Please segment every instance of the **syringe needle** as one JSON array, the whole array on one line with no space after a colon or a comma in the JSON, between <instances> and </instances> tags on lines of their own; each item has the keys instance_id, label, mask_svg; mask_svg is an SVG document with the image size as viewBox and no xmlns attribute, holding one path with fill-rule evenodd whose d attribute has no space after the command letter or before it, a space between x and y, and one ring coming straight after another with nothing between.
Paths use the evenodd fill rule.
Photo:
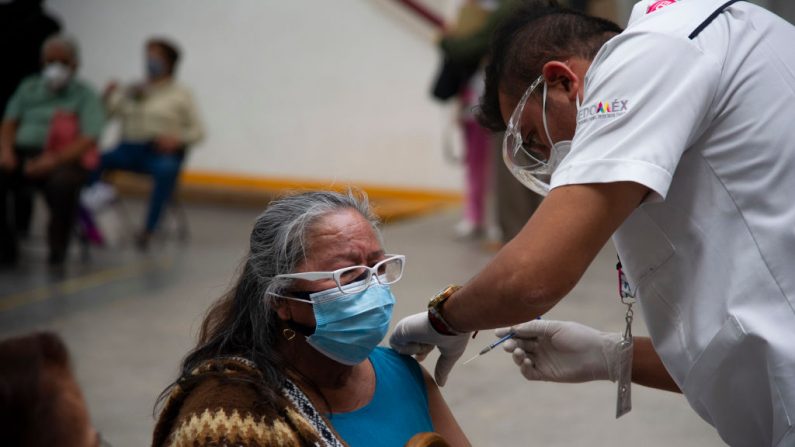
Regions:
<instances>
[{"instance_id":1,"label":"syringe needle","mask_svg":"<svg viewBox=\"0 0 795 447\"><path fill-rule=\"evenodd\" d=\"M469 359L465 361L462 365L464 365L472 361L481 355L482 354L477 354L475 355Z\"/></svg>"},{"instance_id":2,"label":"syringe needle","mask_svg":"<svg viewBox=\"0 0 795 447\"><path fill-rule=\"evenodd\" d=\"M476 358L490 351L501 344L515 336L515 332L510 332L496 341L483 348L480 352L471 358L465 361L462 365L464 365L470 362Z\"/></svg>"}]
</instances>

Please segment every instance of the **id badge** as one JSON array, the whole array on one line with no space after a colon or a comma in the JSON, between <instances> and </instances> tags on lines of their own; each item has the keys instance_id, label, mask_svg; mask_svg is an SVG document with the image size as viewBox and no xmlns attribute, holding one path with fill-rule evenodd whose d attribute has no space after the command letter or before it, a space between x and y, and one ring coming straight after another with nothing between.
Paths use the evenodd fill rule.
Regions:
<instances>
[{"instance_id":1,"label":"id badge","mask_svg":"<svg viewBox=\"0 0 795 447\"><path fill-rule=\"evenodd\" d=\"M632 407L631 400L631 381L632 371L633 349L633 342L631 338L629 340L625 339L620 342L618 348L619 360L617 386L616 419L631 411Z\"/></svg>"}]
</instances>

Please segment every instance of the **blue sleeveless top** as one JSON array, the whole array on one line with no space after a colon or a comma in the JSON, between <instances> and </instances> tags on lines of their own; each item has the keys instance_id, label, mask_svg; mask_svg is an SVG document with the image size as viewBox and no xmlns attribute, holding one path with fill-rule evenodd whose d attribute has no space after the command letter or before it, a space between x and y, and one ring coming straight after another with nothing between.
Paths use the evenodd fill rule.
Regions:
<instances>
[{"instance_id":1,"label":"blue sleeveless top","mask_svg":"<svg viewBox=\"0 0 795 447\"><path fill-rule=\"evenodd\" d=\"M401 355L388 348L377 347L369 356L375 372L376 380L375 391L370 403L359 409L351 412L326 415L334 428L350 447L366 446L403 447L408 440L417 433L434 431L428 407L427 390L420 367L412 357Z\"/></svg>"}]
</instances>

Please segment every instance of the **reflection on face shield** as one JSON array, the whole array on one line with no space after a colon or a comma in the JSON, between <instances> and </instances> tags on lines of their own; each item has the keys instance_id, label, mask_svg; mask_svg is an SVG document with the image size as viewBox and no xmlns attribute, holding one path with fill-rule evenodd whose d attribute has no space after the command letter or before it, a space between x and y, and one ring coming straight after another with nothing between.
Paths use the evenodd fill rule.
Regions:
<instances>
[{"instance_id":1,"label":"reflection on face shield","mask_svg":"<svg viewBox=\"0 0 795 447\"><path fill-rule=\"evenodd\" d=\"M508 122L503 145L503 160L514 177L531 190L543 196L549 194L551 175L571 149L571 140L560 141L556 143L552 143L552 147L549 151L549 156L545 155L546 147L539 143L532 141L524 141L524 134L521 128L521 120L527 101L536 88L543 83L542 116L544 128L548 141L552 142L547 123L546 113L547 85L542 75L530 85L518 103ZM577 109L580 105L578 96L577 101Z\"/></svg>"}]
</instances>

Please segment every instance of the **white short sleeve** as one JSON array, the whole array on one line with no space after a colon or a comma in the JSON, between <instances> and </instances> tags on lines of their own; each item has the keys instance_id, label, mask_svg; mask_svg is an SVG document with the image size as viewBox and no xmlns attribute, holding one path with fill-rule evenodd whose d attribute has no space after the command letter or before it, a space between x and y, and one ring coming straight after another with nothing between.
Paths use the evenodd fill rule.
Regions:
<instances>
[{"instance_id":1,"label":"white short sleeve","mask_svg":"<svg viewBox=\"0 0 795 447\"><path fill-rule=\"evenodd\" d=\"M710 117L711 106L720 75L720 68L713 59L705 55L689 39L646 31L618 36L607 43L594 60L585 79L585 97L578 113L576 131L571 151L552 176L551 188L569 184L606 183L629 181L642 184L655 192L657 201L664 199L682 154L698 136Z\"/></svg>"}]
</instances>

